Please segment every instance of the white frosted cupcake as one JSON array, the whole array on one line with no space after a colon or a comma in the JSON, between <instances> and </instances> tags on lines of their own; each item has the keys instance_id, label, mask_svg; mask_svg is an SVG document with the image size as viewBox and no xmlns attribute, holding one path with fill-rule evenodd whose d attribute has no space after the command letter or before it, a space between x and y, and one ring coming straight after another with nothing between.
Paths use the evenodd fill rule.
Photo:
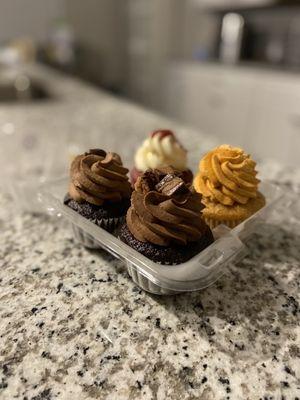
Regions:
<instances>
[{"instance_id":1,"label":"white frosted cupcake","mask_svg":"<svg viewBox=\"0 0 300 400\"><path fill-rule=\"evenodd\" d=\"M168 166L171 166L175 169L183 173L183 179L187 182L192 182L193 178L193 173L187 168L187 152L181 144L180 144L171 130L162 129L153 132L141 145L136 152L134 160L135 165L130 174L132 184L134 185L138 177L141 176L148 168L155 169Z\"/></svg>"}]
</instances>

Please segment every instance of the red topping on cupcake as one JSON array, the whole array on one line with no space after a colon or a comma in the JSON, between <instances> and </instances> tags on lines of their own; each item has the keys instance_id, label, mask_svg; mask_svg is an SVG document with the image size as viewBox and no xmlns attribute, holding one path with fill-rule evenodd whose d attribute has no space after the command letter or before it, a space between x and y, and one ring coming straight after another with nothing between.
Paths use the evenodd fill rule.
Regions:
<instances>
[{"instance_id":1,"label":"red topping on cupcake","mask_svg":"<svg viewBox=\"0 0 300 400\"><path fill-rule=\"evenodd\" d=\"M165 137L169 136L173 136L174 138L174 134L171 130L165 129L161 129L163 130L158 130L154 131L151 135L151 137L153 137L157 135L159 135L159 139L161 140Z\"/></svg>"}]
</instances>

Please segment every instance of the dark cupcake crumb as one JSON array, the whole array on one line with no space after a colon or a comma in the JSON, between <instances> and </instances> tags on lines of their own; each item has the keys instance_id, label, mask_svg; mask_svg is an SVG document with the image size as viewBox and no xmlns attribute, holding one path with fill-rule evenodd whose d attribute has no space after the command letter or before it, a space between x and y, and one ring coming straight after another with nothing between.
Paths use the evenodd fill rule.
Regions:
<instances>
[{"instance_id":1,"label":"dark cupcake crumb","mask_svg":"<svg viewBox=\"0 0 300 400\"><path fill-rule=\"evenodd\" d=\"M105 203L101 206L94 205L89 203L85 201L80 203L74 200L67 194L64 200L64 204L66 205L84 217L95 222L103 219L114 218L125 216L128 209L130 205L130 199L124 199L120 202L116 203L108 202Z\"/></svg>"},{"instance_id":2,"label":"dark cupcake crumb","mask_svg":"<svg viewBox=\"0 0 300 400\"><path fill-rule=\"evenodd\" d=\"M213 241L213 237L209 227L203 235L199 241L195 242L190 242L187 246L171 245L167 247L160 246L147 242L142 242L136 239L132 234L128 228L126 222L121 228L119 234L120 239L125 243L137 251L155 262L157 262L166 265L173 265L183 263L187 261L194 256L210 245Z\"/></svg>"}]
</instances>

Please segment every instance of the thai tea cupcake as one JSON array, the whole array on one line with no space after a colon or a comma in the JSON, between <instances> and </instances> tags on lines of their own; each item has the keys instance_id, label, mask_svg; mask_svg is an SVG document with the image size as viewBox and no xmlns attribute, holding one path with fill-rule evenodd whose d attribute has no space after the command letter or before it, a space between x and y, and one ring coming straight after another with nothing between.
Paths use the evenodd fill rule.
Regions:
<instances>
[{"instance_id":1,"label":"thai tea cupcake","mask_svg":"<svg viewBox=\"0 0 300 400\"><path fill-rule=\"evenodd\" d=\"M153 261L163 264L170 265L183 263L197 254L213 242L213 237L210 229L203 220L200 212L202 208L201 196L193 190L192 186L184 182L173 169L171 174L157 169L155 170L147 170L137 181L131 199L131 206L127 212L126 223L121 227L119 239Z\"/></svg>"},{"instance_id":2,"label":"thai tea cupcake","mask_svg":"<svg viewBox=\"0 0 300 400\"><path fill-rule=\"evenodd\" d=\"M98 149L92 149L85 153L76 157L71 164L69 189L64 201L66 205L81 215L107 231L112 232L119 223L124 221L126 213L130 204L130 198L132 190L127 174L129 169L124 168L120 157L118 154Z\"/></svg>"},{"instance_id":3,"label":"thai tea cupcake","mask_svg":"<svg viewBox=\"0 0 300 400\"><path fill-rule=\"evenodd\" d=\"M193 175L191 171L187 166L187 152L177 139L171 130L162 129L154 131L141 145L136 152L134 160L135 165L130 174L132 184L134 185L138 177L142 175L149 168L154 169L167 166L171 166L183 172L184 180L191 183L193 179Z\"/></svg>"},{"instance_id":4,"label":"thai tea cupcake","mask_svg":"<svg viewBox=\"0 0 300 400\"><path fill-rule=\"evenodd\" d=\"M265 198L258 190L259 181L256 177L257 173L255 169L256 163L251 159L250 155L245 153L242 149L226 145L222 145L207 153L202 159L199 164L199 171L194 180L194 186L196 191L202 195L202 202L205 206L202 212L203 217L208 225L213 228L220 224L224 224L231 228L233 228L256 212L265 205Z\"/></svg>"}]
</instances>

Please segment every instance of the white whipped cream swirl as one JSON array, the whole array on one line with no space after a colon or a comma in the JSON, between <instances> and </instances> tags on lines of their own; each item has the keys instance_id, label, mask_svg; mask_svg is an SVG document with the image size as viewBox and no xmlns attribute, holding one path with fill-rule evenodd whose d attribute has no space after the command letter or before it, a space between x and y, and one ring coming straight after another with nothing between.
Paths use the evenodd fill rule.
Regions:
<instances>
[{"instance_id":1,"label":"white whipped cream swirl","mask_svg":"<svg viewBox=\"0 0 300 400\"><path fill-rule=\"evenodd\" d=\"M176 169L181 170L187 169L187 152L179 143L176 139L173 134L165 135L161 132L156 132L153 136L146 139L137 151L135 155L135 165L138 170L143 172L150 168L154 169L165 166L172 166Z\"/></svg>"}]
</instances>

